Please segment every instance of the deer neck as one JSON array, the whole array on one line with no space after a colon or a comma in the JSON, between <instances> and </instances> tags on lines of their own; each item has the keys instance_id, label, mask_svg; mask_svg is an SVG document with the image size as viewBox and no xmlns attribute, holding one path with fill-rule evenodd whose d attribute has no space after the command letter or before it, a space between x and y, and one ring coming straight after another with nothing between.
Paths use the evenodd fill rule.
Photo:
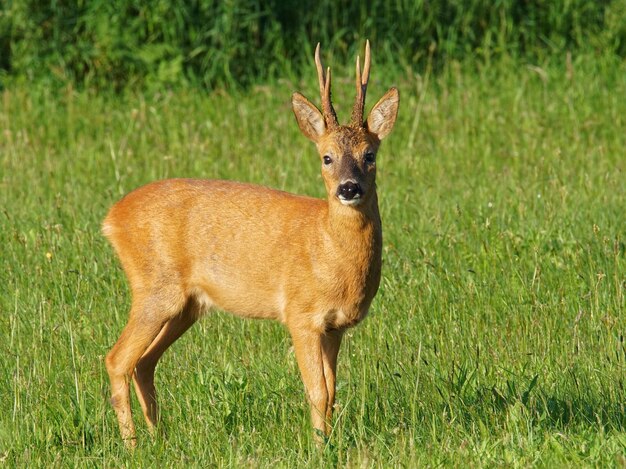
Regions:
<instances>
[{"instance_id":1,"label":"deer neck","mask_svg":"<svg viewBox=\"0 0 626 469\"><path fill-rule=\"evenodd\" d=\"M328 204L328 212L327 227L332 239L339 248L352 250L356 253L366 251L379 257L382 246L382 228L378 205L377 195L375 189L361 205L354 207L342 205L334 196L330 198Z\"/></svg>"}]
</instances>

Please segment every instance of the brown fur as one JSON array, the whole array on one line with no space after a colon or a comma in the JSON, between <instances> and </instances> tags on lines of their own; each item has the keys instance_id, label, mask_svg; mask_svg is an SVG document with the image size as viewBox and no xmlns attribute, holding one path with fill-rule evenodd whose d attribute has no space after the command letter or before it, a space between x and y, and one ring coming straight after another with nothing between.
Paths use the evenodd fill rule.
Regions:
<instances>
[{"instance_id":1,"label":"brown fur","mask_svg":"<svg viewBox=\"0 0 626 469\"><path fill-rule=\"evenodd\" d=\"M382 231L375 185L375 163L366 161L365 154L375 151L395 120L398 100L397 91L392 88L374 109L393 109L390 115L366 129L341 126L328 131L321 113L303 95L294 95L294 110L302 132L316 143L321 156L331 155L334 162L321 168L328 194L326 201L243 183L213 180L173 179L151 183L130 193L112 207L103 224L103 232L115 248L128 278L133 298L128 324L106 358L112 391L112 404L116 412L122 436L130 445L134 444L135 431L130 411L129 384L132 378L147 424L153 430L157 417L154 368L165 350L192 325L205 310L219 308L244 317L276 319L286 325L293 339L296 356L310 403L313 427L325 434L329 434L334 400L336 361L343 331L365 317L379 285L381 272ZM364 191L358 205L345 205L335 196L338 185L348 179L358 182Z\"/></svg>"}]
</instances>

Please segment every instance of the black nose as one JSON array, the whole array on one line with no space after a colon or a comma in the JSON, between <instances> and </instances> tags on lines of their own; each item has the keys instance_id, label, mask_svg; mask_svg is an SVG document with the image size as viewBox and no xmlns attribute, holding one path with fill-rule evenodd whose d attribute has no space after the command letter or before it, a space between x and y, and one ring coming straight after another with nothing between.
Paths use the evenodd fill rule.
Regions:
<instances>
[{"instance_id":1,"label":"black nose","mask_svg":"<svg viewBox=\"0 0 626 469\"><path fill-rule=\"evenodd\" d=\"M358 198L362 195L362 190L360 184L349 181L340 185L337 190L337 196L345 200L350 200Z\"/></svg>"}]
</instances>

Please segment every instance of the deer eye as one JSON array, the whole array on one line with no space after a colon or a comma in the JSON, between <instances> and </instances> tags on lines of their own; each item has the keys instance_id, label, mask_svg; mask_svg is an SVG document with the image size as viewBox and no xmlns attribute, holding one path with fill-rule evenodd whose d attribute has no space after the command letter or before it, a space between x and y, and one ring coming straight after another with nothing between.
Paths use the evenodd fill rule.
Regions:
<instances>
[{"instance_id":1,"label":"deer eye","mask_svg":"<svg viewBox=\"0 0 626 469\"><path fill-rule=\"evenodd\" d=\"M324 165L328 166L329 165L332 163L332 159L329 155L325 155L323 158L323 161Z\"/></svg>"},{"instance_id":2,"label":"deer eye","mask_svg":"<svg viewBox=\"0 0 626 469\"><path fill-rule=\"evenodd\" d=\"M375 163L375 154L372 152L367 152L364 156L364 160L367 164L371 164Z\"/></svg>"}]
</instances>

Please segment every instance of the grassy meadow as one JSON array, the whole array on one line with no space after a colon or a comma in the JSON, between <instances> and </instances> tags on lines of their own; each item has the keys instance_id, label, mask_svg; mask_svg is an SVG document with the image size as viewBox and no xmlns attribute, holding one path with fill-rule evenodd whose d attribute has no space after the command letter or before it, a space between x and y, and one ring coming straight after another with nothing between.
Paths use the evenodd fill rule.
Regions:
<instances>
[{"instance_id":1,"label":"grassy meadow","mask_svg":"<svg viewBox=\"0 0 626 469\"><path fill-rule=\"evenodd\" d=\"M281 80L229 93L184 88L158 92L100 93L19 85L3 89L0 100L0 464L9 467L268 467L421 467L425 466L516 467L626 467L626 64L618 59L573 54L534 63L515 60L473 65L451 61L435 74L373 68L368 108L392 85L400 87L401 101L398 123L379 151L378 188L384 227L383 280L368 319L347 334L339 357L337 410L334 431L323 449L317 449L310 431L308 410L287 332L277 323L236 319L222 312L208 315L169 350L156 370L165 436L150 440L135 402L140 444L132 454L123 449L108 398L108 381L102 360L125 324L130 300L123 272L98 227L109 206L134 187L159 178L184 177L238 179L314 196L324 196L316 150L299 132L288 102L296 89L318 102L313 65L305 81ZM352 69L334 68L334 99L341 121L347 121L353 94Z\"/></svg>"}]
</instances>

